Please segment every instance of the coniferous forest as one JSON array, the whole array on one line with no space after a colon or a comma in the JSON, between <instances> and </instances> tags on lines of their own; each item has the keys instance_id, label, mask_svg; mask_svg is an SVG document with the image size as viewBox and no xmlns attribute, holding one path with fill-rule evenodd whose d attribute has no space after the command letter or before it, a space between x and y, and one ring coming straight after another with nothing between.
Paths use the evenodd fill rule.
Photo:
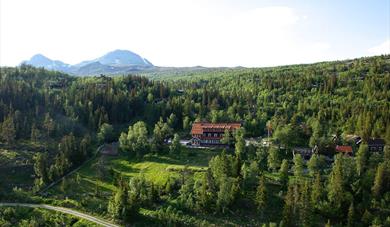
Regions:
<instances>
[{"instance_id":1,"label":"coniferous forest","mask_svg":"<svg viewBox=\"0 0 390 227\"><path fill-rule=\"evenodd\" d=\"M141 71L132 75L77 77L24 64L18 67L2 67L0 76L0 202L47 204L74 209L120 225L139 226L390 226L390 55L384 55L350 60L263 68L212 68L154 71ZM42 226L65 225L91 226L88 222L59 214L50 215L36 207L34 211L12 207L0 207L0 226ZM186 144L191 138L191 129L194 122L207 122L214 123L239 122L243 126L232 134L226 131L223 140L224 146L197 148ZM383 141L383 148L374 150L370 141ZM339 147L351 147L351 152L345 152ZM311 155L299 152L308 149Z\"/></svg>"}]
</instances>

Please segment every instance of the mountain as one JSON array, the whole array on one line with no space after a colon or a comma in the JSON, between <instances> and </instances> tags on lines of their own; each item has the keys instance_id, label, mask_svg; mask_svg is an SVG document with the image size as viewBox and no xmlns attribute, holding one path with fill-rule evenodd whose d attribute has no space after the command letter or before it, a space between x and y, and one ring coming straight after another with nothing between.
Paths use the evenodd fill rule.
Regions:
<instances>
[{"instance_id":1,"label":"mountain","mask_svg":"<svg viewBox=\"0 0 390 227\"><path fill-rule=\"evenodd\" d=\"M35 54L30 60L22 62L22 63L32 65L36 67L43 67L49 70L53 70L66 72L69 70L70 66L70 65L65 63L61 61L56 60L52 60L48 58L41 54Z\"/></svg>"},{"instance_id":2,"label":"mountain","mask_svg":"<svg viewBox=\"0 0 390 227\"><path fill-rule=\"evenodd\" d=\"M82 61L82 62L74 65L70 65L57 60L52 60L46 57L41 54L34 55L30 60L22 62L24 64L28 64L37 67L43 67L49 70L54 70L80 76L88 75L109 74L121 74L130 73L136 71L140 71L147 70L154 67L152 63L146 59L135 53L127 50L114 50L98 58L91 60Z\"/></svg>"},{"instance_id":3,"label":"mountain","mask_svg":"<svg viewBox=\"0 0 390 227\"><path fill-rule=\"evenodd\" d=\"M142 66L153 66L150 62L140 56L139 55L127 50L116 50L111 52L110 52L103 56L97 59L97 61L105 65L116 66L135 66L133 65Z\"/></svg>"}]
</instances>

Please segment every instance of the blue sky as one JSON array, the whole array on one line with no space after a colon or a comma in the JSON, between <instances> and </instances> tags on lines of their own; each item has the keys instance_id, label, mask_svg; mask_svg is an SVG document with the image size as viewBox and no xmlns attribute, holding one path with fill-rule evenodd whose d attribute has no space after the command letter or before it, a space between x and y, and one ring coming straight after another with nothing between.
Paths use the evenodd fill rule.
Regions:
<instances>
[{"instance_id":1,"label":"blue sky","mask_svg":"<svg viewBox=\"0 0 390 227\"><path fill-rule=\"evenodd\" d=\"M165 1L153 0L81 0L0 0L0 65L16 65L35 54L40 53L50 58L73 64L98 57L109 51L117 49L127 49L137 53L159 66L241 66L256 67L303 63L351 58L390 53L390 0L364 1L360 0L354 1L273 1L249 0L245 1L221 0L169 0Z\"/></svg>"}]
</instances>

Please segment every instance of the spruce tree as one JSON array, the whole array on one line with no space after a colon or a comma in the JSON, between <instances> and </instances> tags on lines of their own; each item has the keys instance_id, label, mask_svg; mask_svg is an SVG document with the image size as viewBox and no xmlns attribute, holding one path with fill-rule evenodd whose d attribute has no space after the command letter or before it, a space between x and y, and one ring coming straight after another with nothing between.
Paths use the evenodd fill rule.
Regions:
<instances>
[{"instance_id":1,"label":"spruce tree","mask_svg":"<svg viewBox=\"0 0 390 227\"><path fill-rule=\"evenodd\" d=\"M333 164L332 171L329 176L328 189L328 198L330 202L334 207L335 209L339 209L344 199L344 182L342 170L342 156L340 155L336 155L336 158L334 163Z\"/></svg>"},{"instance_id":2,"label":"spruce tree","mask_svg":"<svg viewBox=\"0 0 390 227\"><path fill-rule=\"evenodd\" d=\"M280 158L278 149L274 148L276 147L271 147L269 151L268 160L268 166L269 170L274 171L276 171L280 166Z\"/></svg>"},{"instance_id":3,"label":"spruce tree","mask_svg":"<svg viewBox=\"0 0 390 227\"><path fill-rule=\"evenodd\" d=\"M169 148L170 150L170 154L180 154L181 150L180 138L178 134L176 133L175 132L174 137L171 144Z\"/></svg>"},{"instance_id":4,"label":"spruce tree","mask_svg":"<svg viewBox=\"0 0 390 227\"><path fill-rule=\"evenodd\" d=\"M293 166L294 172L294 176L299 179L302 178L303 174L303 164L304 166L303 160L300 154L296 154L293 159L294 163L294 168Z\"/></svg>"},{"instance_id":5,"label":"spruce tree","mask_svg":"<svg viewBox=\"0 0 390 227\"><path fill-rule=\"evenodd\" d=\"M300 222L302 226L312 226L312 212L313 212L311 200L310 191L309 181L305 181L305 182L301 188L300 194L299 211L300 217Z\"/></svg>"},{"instance_id":6,"label":"spruce tree","mask_svg":"<svg viewBox=\"0 0 390 227\"><path fill-rule=\"evenodd\" d=\"M359 149L356 156L356 167L358 175L361 176L363 172L364 172L367 165L368 159L368 146L364 144L362 144L359 148Z\"/></svg>"},{"instance_id":7,"label":"spruce tree","mask_svg":"<svg viewBox=\"0 0 390 227\"><path fill-rule=\"evenodd\" d=\"M288 165L288 161L285 159L283 159L279 173L280 177L280 181L282 185L282 188L285 190L287 186L289 178L288 173L289 166Z\"/></svg>"},{"instance_id":8,"label":"spruce tree","mask_svg":"<svg viewBox=\"0 0 390 227\"><path fill-rule=\"evenodd\" d=\"M282 215L283 226L294 226L294 219L295 221L294 212L294 187L291 183L290 185L289 183L287 193L284 199L283 216Z\"/></svg>"},{"instance_id":9,"label":"spruce tree","mask_svg":"<svg viewBox=\"0 0 390 227\"><path fill-rule=\"evenodd\" d=\"M321 178L320 174L317 173L314 180L311 193L311 201L313 206L316 206L321 200L323 192L323 186L321 182Z\"/></svg>"},{"instance_id":10,"label":"spruce tree","mask_svg":"<svg viewBox=\"0 0 390 227\"><path fill-rule=\"evenodd\" d=\"M264 175L261 175L259 179L259 182L256 193L256 198L255 200L257 207L258 210L261 214L262 217L264 214L264 210L266 209L267 205L267 191L265 179Z\"/></svg>"},{"instance_id":11,"label":"spruce tree","mask_svg":"<svg viewBox=\"0 0 390 227\"><path fill-rule=\"evenodd\" d=\"M383 183L384 185L385 168L385 164L381 162L377 168L377 169L375 177L374 184L372 188L372 193L374 198L379 199L382 193Z\"/></svg>"},{"instance_id":12,"label":"spruce tree","mask_svg":"<svg viewBox=\"0 0 390 227\"><path fill-rule=\"evenodd\" d=\"M348 210L347 221L347 225L348 227L352 227L355 226L355 216L354 205L352 201Z\"/></svg>"},{"instance_id":13,"label":"spruce tree","mask_svg":"<svg viewBox=\"0 0 390 227\"><path fill-rule=\"evenodd\" d=\"M10 145L15 141L16 137L16 130L14 120L12 114L9 114L7 118L5 119L1 125L0 130L1 128L1 137L6 143Z\"/></svg>"}]
</instances>

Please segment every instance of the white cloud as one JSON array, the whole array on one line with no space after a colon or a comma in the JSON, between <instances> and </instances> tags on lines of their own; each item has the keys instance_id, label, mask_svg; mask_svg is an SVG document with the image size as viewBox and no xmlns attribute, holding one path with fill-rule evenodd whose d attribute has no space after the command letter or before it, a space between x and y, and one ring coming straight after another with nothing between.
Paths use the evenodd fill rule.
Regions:
<instances>
[{"instance_id":1,"label":"white cloud","mask_svg":"<svg viewBox=\"0 0 390 227\"><path fill-rule=\"evenodd\" d=\"M113 0L109 1L99 0L85 0L81 1L71 0L62 1L42 0L33 1L27 0L18 0L6 1L0 0L0 65L15 65L37 53L41 53L51 58L74 64L83 60L92 59L114 49L126 49L131 50L150 60L154 65L169 66L192 66L196 65L211 66L264 66L311 62L331 59L330 44L323 40L310 40L304 31L297 32L297 28L305 19L305 15L298 14L294 8L281 6L243 9L234 5L211 3L206 0L191 1L175 0L160 1L156 0L135 1Z\"/></svg>"},{"instance_id":2,"label":"white cloud","mask_svg":"<svg viewBox=\"0 0 390 227\"><path fill-rule=\"evenodd\" d=\"M390 39L387 40L380 44L368 49L368 52L372 55L373 55L390 54Z\"/></svg>"}]
</instances>

